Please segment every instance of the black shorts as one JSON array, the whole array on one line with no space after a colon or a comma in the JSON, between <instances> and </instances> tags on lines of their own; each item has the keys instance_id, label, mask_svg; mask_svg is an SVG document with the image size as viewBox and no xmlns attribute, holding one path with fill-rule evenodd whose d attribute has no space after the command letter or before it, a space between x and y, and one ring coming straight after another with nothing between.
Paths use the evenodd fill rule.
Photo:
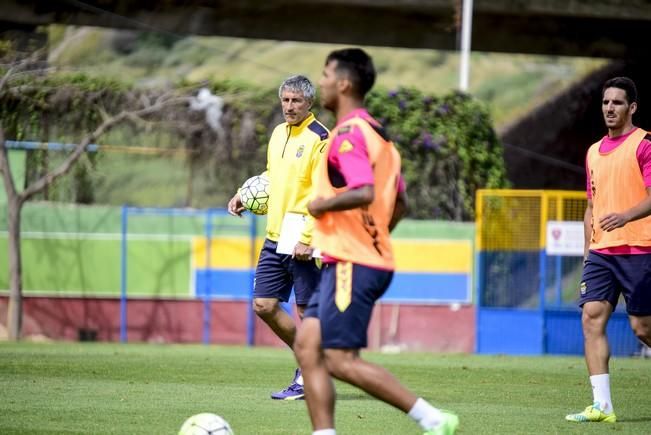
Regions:
<instances>
[{"instance_id":1,"label":"black shorts","mask_svg":"<svg viewBox=\"0 0 651 435\"><path fill-rule=\"evenodd\" d=\"M262 248L255 273L254 290L253 297L258 298L273 298L284 302L288 302L293 286L297 305L306 305L319 282L320 270L314 259L307 261L294 260L291 255L280 254L276 253L277 242L266 239Z\"/></svg>"},{"instance_id":2,"label":"black shorts","mask_svg":"<svg viewBox=\"0 0 651 435\"><path fill-rule=\"evenodd\" d=\"M640 316L651 315L651 254L615 255L607 255L590 251L584 267L580 287L580 296L579 303L581 307L588 301L608 301L615 309L620 295L622 294L626 303L626 310L629 315Z\"/></svg>"},{"instance_id":3,"label":"black shorts","mask_svg":"<svg viewBox=\"0 0 651 435\"><path fill-rule=\"evenodd\" d=\"M310 300L305 312L305 317L317 317L321 322L322 348L360 349L367 346L367 331L374 304L386 291L393 277L393 271L382 270L347 262L338 262L324 265L319 285L317 290Z\"/></svg>"}]
</instances>

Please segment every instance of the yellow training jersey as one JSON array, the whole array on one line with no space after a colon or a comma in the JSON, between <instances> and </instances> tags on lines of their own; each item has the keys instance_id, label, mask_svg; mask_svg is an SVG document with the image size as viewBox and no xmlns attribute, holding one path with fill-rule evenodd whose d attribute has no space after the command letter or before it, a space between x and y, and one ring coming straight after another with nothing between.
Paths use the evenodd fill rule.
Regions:
<instances>
[{"instance_id":1,"label":"yellow training jersey","mask_svg":"<svg viewBox=\"0 0 651 435\"><path fill-rule=\"evenodd\" d=\"M285 214L289 212L300 213L308 218L303 232L300 241L306 244L310 244L314 225L313 219L307 211L307 205L313 196L313 175L320 164L328 136L328 130L315 118L313 114L309 113L306 119L299 124L293 125L282 123L275 128L269 141L267 153L267 172L270 182L270 195L267 219L266 237L271 240L278 241L282 222Z\"/></svg>"}]
</instances>

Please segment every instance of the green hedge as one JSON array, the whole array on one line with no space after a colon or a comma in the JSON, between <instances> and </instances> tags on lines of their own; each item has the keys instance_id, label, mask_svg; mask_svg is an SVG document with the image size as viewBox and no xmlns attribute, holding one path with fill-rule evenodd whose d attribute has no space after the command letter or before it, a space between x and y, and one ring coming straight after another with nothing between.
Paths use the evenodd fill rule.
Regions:
<instances>
[{"instance_id":1,"label":"green hedge","mask_svg":"<svg viewBox=\"0 0 651 435\"><path fill-rule=\"evenodd\" d=\"M185 157L167 157L168 163L152 158L149 171L145 162L129 173L127 169L143 157L134 156L132 165L114 164L110 155L101 152L83 159L71 176L49 189L49 196L36 198L62 201L119 205L126 203L143 206L223 206L241 182L254 173L262 171L265 165L267 140L274 125L283 121L275 89L260 89L235 80L204 84L225 100L222 121L225 133L221 138L207 126L201 114L177 108L154 119L155 125L132 123L121 126L100 139L99 143L118 143L126 145L186 149ZM474 217L474 193L477 188L507 187L502 149L494 131L486 107L468 95L457 93L440 96L425 95L413 88L394 91L376 90L368 96L367 105L371 114L384 124L401 152L410 201L409 216L416 219L469 220ZM58 73L13 83L21 92L0 92L0 118L9 139L17 139L60 142L78 140L100 120L99 108L108 113L116 113L137 103L141 94L153 98L166 90L138 90L117 81L76 74ZM49 151L29 151L26 165L26 175L28 183L61 159L61 154L48 156ZM197 91L197 84L180 83L175 86L175 92L187 95ZM167 199L155 189L171 182L173 186ZM318 117L329 126L333 123L331 114L323 113Z\"/></svg>"},{"instance_id":2,"label":"green hedge","mask_svg":"<svg viewBox=\"0 0 651 435\"><path fill-rule=\"evenodd\" d=\"M498 140L485 106L466 94L454 93L439 97L424 94L414 89L400 89L396 91L371 93L367 102L369 110L388 130L401 153L408 194L410 198L410 217L423 219L468 220L474 217L474 195L477 188L498 188L507 186L502 144Z\"/></svg>"}]
</instances>

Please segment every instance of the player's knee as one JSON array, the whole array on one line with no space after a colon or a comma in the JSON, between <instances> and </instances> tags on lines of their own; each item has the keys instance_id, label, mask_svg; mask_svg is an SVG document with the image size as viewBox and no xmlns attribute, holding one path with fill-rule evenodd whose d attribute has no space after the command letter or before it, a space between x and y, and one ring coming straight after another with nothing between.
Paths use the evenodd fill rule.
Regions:
<instances>
[{"instance_id":1,"label":"player's knee","mask_svg":"<svg viewBox=\"0 0 651 435\"><path fill-rule=\"evenodd\" d=\"M596 319L584 316L582 318L582 327L585 339L590 339L596 337L598 337L605 334L605 326Z\"/></svg>"},{"instance_id":2,"label":"player's knee","mask_svg":"<svg viewBox=\"0 0 651 435\"><path fill-rule=\"evenodd\" d=\"M293 348L294 353L297 361L302 368L319 365L322 355L321 346L320 331L318 323L313 319L308 319L307 322L303 323L296 336Z\"/></svg>"},{"instance_id":3,"label":"player's knee","mask_svg":"<svg viewBox=\"0 0 651 435\"><path fill-rule=\"evenodd\" d=\"M304 334L299 333L296 337L293 348L294 353L298 363L302 367L311 364L317 356L314 347L309 345L310 341L308 336L307 338Z\"/></svg>"},{"instance_id":4,"label":"player's knee","mask_svg":"<svg viewBox=\"0 0 651 435\"><path fill-rule=\"evenodd\" d=\"M582 315L582 325L585 337L590 339L591 337L605 334L605 329L609 315L609 311L600 303L586 303L583 308Z\"/></svg>"},{"instance_id":5,"label":"player's knee","mask_svg":"<svg viewBox=\"0 0 651 435\"><path fill-rule=\"evenodd\" d=\"M354 376L353 371L353 360L338 352L330 352L326 350L324 353L326 366L331 375L336 378L343 381L347 381L350 377Z\"/></svg>"},{"instance_id":6,"label":"player's knee","mask_svg":"<svg viewBox=\"0 0 651 435\"><path fill-rule=\"evenodd\" d=\"M257 316L262 318L269 317L273 315L278 306L277 301L270 299L257 299L257 298L253 300L253 309Z\"/></svg>"},{"instance_id":7,"label":"player's knee","mask_svg":"<svg viewBox=\"0 0 651 435\"><path fill-rule=\"evenodd\" d=\"M651 344L651 319L649 318L639 319L641 318L631 317L631 326L636 336L643 342L650 347Z\"/></svg>"},{"instance_id":8,"label":"player's knee","mask_svg":"<svg viewBox=\"0 0 651 435\"><path fill-rule=\"evenodd\" d=\"M345 363L338 358L329 354L326 350L325 355L325 359L326 367L329 373L337 379L341 379L341 377L345 371Z\"/></svg>"}]
</instances>

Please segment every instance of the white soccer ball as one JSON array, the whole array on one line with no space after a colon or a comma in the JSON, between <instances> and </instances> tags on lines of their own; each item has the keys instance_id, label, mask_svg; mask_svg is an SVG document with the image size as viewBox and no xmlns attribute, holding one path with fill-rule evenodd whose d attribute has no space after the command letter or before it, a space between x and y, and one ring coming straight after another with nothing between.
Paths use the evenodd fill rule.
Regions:
<instances>
[{"instance_id":1,"label":"white soccer ball","mask_svg":"<svg viewBox=\"0 0 651 435\"><path fill-rule=\"evenodd\" d=\"M264 175L256 175L246 180L239 190L240 198L244 208L255 214L262 215L266 214L268 210L269 194L269 179Z\"/></svg>"},{"instance_id":2,"label":"white soccer ball","mask_svg":"<svg viewBox=\"0 0 651 435\"><path fill-rule=\"evenodd\" d=\"M179 431L178 435L235 435L228 422L218 415L211 413L201 413L192 416L185 421Z\"/></svg>"}]
</instances>

